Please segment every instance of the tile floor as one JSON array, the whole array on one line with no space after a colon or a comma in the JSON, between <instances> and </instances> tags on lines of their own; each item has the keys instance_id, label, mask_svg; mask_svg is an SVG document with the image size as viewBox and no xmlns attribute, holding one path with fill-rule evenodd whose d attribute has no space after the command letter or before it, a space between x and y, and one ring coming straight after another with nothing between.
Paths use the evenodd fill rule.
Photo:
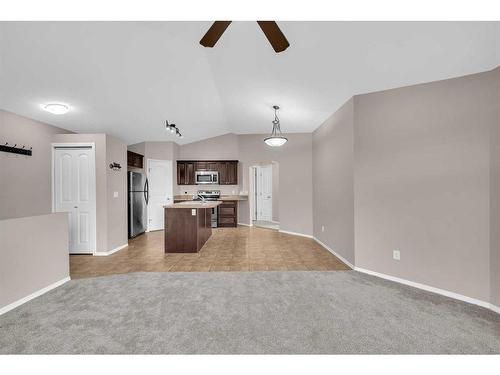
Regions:
<instances>
[{"instance_id":1,"label":"tile floor","mask_svg":"<svg viewBox=\"0 0 500 375\"><path fill-rule=\"evenodd\" d=\"M331 253L309 238L285 234L274 230L241 226L237 228L218 228L213 230L213 235L198 254L164 254L163 231L152 232L141 235L129 241L129 246L109 256L103 257L97 257L89 255L70 255L70 274L72 279L132 272L173 272L180 271L184 272L225 271L305 271L309 270L320 271L349 270L349 268Z\"/></svg>"},{"instance_id":2,"label":"tile floor","mask_svg":"<svg viewBox=\"0 0 500 375\"><path fill-rule=\"evenodd\" d=\"M255 220L251 223L253 223L253 225L258 227L271 229L278 230L279 230L279 223L269 221L259 220Z\"/></svg>"}]
</instances>

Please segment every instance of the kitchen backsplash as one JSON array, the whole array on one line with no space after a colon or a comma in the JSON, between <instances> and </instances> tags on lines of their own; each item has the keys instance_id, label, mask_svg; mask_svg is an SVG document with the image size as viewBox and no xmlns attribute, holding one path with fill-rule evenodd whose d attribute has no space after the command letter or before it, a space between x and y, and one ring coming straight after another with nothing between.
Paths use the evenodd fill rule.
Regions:
<instances>
[{"instance_id":1,"label":"kitchen backsplash","mask_svg":"<svg viewBox=\"0 0 500 375\"><path fill-rule=\"evenodd\" d=\"M194 195L199 190L220 190L221 195L240 195L240 185L209 185L192 185L178 186L180 185L175 186L177 189L177 193L174 195L185 195L183 194Z\"/></svg>"}]
</instances>

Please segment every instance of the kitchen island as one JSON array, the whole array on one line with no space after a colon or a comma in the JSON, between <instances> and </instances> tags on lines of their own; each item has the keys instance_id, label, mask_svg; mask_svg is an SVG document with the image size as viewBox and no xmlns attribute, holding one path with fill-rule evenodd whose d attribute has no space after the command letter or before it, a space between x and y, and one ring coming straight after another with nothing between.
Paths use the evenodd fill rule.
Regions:
<instances>
[{"instance_id":1,"label":"kitchen island","mask_svg":"<svg viewBox=\"0 0 500 375\"><path fill-rule=\"evenodd\" d=\"M165 216L165 239L165 253L198 253L205 243L210 237L212 232L211 221L211 217L212 209L223 203L220 201L208 201L204 202L194 201L183 201L185 202L176 203L164 206Z\"/></svg>"}]
</instances>

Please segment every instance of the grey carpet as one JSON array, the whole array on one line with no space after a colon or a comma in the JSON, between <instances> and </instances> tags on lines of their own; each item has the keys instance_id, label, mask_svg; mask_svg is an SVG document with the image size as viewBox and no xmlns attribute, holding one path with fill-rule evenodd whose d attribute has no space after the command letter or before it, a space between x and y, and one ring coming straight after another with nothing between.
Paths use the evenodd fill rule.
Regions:
<instances>
[{"instance_id":1,"label":"grey carpet","mask_svg":"<svg viewBox=\"0 0 500 375\"><path fill-rule=\"evenodd\" d=\"M0 317L0 353L255 353L260 354L283 353L496 353L500 353L500 316L492 311L352 271L336 272L137 273L77 280L72 281Z\"/></svg>"}]
</instances>

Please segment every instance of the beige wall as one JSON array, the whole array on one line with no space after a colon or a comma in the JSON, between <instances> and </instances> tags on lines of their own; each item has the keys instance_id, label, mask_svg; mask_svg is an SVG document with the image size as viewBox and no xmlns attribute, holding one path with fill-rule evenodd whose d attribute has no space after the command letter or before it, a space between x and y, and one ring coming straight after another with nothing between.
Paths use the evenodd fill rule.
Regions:
<instances>
[{"instance_id":1,"label":"beige wall","mask_svg":"<svg viewBox=\"0 0 500 375\"><path fill-rule=\"evenodd\" d=\"M500 308L500 67L491 72L491 81L493 86L492 105L495 108L494 119L491 124L490 137L490 193L491 205L490 218L491 222L490 227L490 245L491 249L490 258L490 277L491 293L490 302Z\"/></svg>"},{"instance_id":2,"label":"beige wall","mask_svg":"<svg viewBox=\"0 0 500 375\"><path fill-rule=\"evenodd\" d=\"M354 190L353 167L353 146L354 112L353 99L350 99L320 127L313 134L313 210L314 236L354 265Z\"/></svg>"},{"instance_id":3,"label":"beige wall","mask_svg":"<svg viewBox=\"0 0 500 375\"><path fill-rule=\"evenodd\" d=\"M106 170L107 176L107 232L107 252L128 243L128 231L127 227L128 223L127 216L128 215L127 208L127 159L126 155L127 147L124 143L114 137L106 135L106 165L108 166ZM122 169L118 171L113 170L109 168L109 164L115 162L121 164ZM114 195L115 192L119 194L116 198Z\"/></svg>"},{"instance_id":4,"label":"beige wall","mask_svg":"<svg viewBox=\"0 0 500 375\"><path fill-rule=\"evenodd\" d=\"M3 220L0 220L0 309L14 302L57 282L69 277L68 226L68 216L64 213L51 214Z\"/></svg>"},{"instance_id":5,"label":"beige wall","mask_svg":"<svg viewBox=\"0 0 500 375\"><path fill-rule=\"evenodd\" d=\"M239 151L238 142L239 136L234 134L227 134L220 136L211 138L201 141L179 146L178 155L179 160L238 160Z\"/></svg>"},{"instance_id":6,"label":"beige wall","mask_svg":"<svg viewBox=\"0 0 500 375\"><path fill-rule=\"evenodd\" d=\"M312 235L312 134L306 133L285 134L289 141L282 147L273 148L266 145L263 141L266 135L238 135L240 168L239 172L240 188L244 191L249 191L249 169L252 165L275 162L279 163L279 221L281 230L308 235ZM239 209L239 222L249 224L249 202L240 202Z\"/></svg>"},{"instance_id":7,"label":"beige wall","mask_svg":"<svg viewBox=\"0 0 500 375\"><path fill-rule=\"evenodd\" d=\"M493 71L447 80L357 96L349 101L313 133L314 233L316 237L360 268L447 290L498 305L500 293L500 131L499 103L500 67ZM392 260L392 250L401 250L401 261ZM325 232L320 231L326 221Z\"/></svg>"},{"instance_id":8,"label":"beige wall","mask_svg":"<svg viewBox=\"0 0 500 375\"><path fill-rule=\"evenodd\" d=\"M492 119L491 92L489 88L490 73L484 73L459 78L368 94L355 97L355 156L354 181L356 266L454 292L485 301L489 299L489 129ZM401 250L401 261L392 260L392 249Z\"/></svg>"},{"instance_id":9,"label":"beige wall","mask_svg":"<svg viewBox=\"0 0 500 375\"><path fill-rule=\"evenodd\" d=\"M7 142L11 145L17 144L33 148L33 156L29 156L0 152L0 219L12 218L52 213L51 182L51 143L55 134L69 132L65 130L8 112L0 110L0 142Z\"/></svg>"}]
</instances>

